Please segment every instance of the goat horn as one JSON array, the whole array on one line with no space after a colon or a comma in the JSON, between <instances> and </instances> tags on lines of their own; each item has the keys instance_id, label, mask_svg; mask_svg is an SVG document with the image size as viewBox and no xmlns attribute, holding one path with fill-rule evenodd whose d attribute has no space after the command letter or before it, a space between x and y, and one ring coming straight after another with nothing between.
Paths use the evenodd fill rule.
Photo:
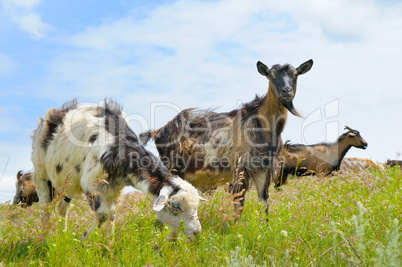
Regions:
<instances>
[{"instance_id":1,"label":"goat horn","mask_svg":"<svg viewBox=\"0 0 402 267\"><path fill-rule=\"evenodd\" d=\"M353 129L347 126L345 126L345 130L348 129L346 130L353 131Z\"/></svg>"}]
</instances>

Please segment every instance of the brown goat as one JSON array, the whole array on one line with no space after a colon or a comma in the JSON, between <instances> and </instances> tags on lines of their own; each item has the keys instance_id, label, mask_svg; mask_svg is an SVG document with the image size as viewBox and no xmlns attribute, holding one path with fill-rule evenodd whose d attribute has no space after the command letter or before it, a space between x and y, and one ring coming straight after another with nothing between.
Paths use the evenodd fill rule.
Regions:
<instances>
[{"instance_id":1,"label":"brown goat","mask_svg":"<svg viewBox=\"0 0 402 267\"><path fill-rule=\"evenodd\" d=\"M394 166L400 166L401 170L402 168L402 161L400 160L387 160L387 163L386 164L388 168L390 168Z\"/></svg>"},{"instance_id":2,"label":"brown goat","mask_svg":"<svg viewBox=\"0 0 402 267\"><path fill-rule=\"evenodd\" d=\"M369 159L365 158L343 158L343 159L340 166L340 170L347 171L362 171L366 169L371 169L384 170L384 169L383 165L379 164L376 163Z\"/></svg>"},{"instance_id":3,"label":"brown goat","mask_svg":"<svg viewBox=\"0 0 402 267\"><path fill-rule=\"evenodd\" d=\"M204 191L214 187L221 182L230 182L234 180L236 168L244 172L244 180L240 182L235 181L232 192L236 196L235 200L239 201L239 205L234 207L240 211L244 204L244 196L252 181L255 185L258 193L259 199L267 205L269 184L274 173L274 160L279 147L283 146L280 136L284 128L287 118L287 110L295 115L300 116L295 109L292 102L296 92L297 77L309 71L314 62L310 60L295 68L288 64L282 66L278 64L269 69L266 65L260 62L257 63L258 72L269 80L269 86L267 94L263 97L257 97L251 102L246 104L241 108L225 113L218 113L206 110L185 109L163 127L155 131L149 131L139 135L144 145L153 137L162 161L166 166L191 183L196 187Z\"/></svg>"},{"instance_id":4,"label":"brown goat","mask_svg":"<svg viewBox=\"0 0 402 267\"><path fill-rule=\"evenodd\" d=\"M16 205L21 203L21 207L27 207L31 206L35 202L39 202L39 198L37 194L36 188L36 184L32 180L32 172L28 172L24 173L22 170L17 173L16 192L13 201L12 205ZM49 188L49 193L50 191L49 197L52 201L55 195L55 190L52 185L50 180L47 185ZM65 197L66 202L70 200Z\"/></svg>"},{"instance_id":5,"label":"brown goat","mask_svg":"<svg viewBox=\"0 0 402 267\"><path fill-rule=\"evenodd\" d=\"M285 144L285 149L283 157L284 161L280 170L277 174L275 181L275 187L279 187L286 182L289 174L293 174L299 176L304 175L317 174L328 175L333 171L339 170L340 165L343 158L352 146L359 148L366 149L367 143L361 136L359 132L346 126L345 128L349 131L340 136L336 142L332 143L321 143L313 145L291 144Z\"/></svg>"},{"instance_id":6,"label":"brown goat","mask_svg":"<svg viewBox=\"0 0 402 267\"><path fill-rule=\"evenodd\" d=\"M35 184L32 180L32 174L33 173L29 172L24 173L23 171L19 171L17 174L16 191L13 202L13 205L16 205L20 203L22 207L29 206L31 206L34 202L38 202L39 200L37 193L35 189Z\"/></svg>"}]
</instances>

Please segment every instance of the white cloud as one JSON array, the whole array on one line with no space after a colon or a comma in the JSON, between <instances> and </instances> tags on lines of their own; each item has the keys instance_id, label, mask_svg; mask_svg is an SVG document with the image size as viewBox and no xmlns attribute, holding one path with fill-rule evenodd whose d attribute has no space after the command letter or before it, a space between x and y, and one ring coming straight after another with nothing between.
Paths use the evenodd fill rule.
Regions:
<instances>
[{"instance_id":1,"label":"white cloud","mask_svg":"<svg viewBox=\"0 0 402 267\"><path fill-rule=\"evenodd\" d=\"M37 5L39 4L40 0L2 0L3 3L7 3L16 7L21 8L32 8Z\"/></svg>"},{"instance_id":2,"label":"white cloud","mask_svg":"<svg viewBox=\"0 0 402 267\"><path fill-rule=\"evenodd\" d=\"M15 22L19 25L20 29L32 35L35 39L39 39L45 37L45 34L46 30L50 28L47 24L42 21L40 16L37 14L29 13L31 14L18 15L13 17L14 22Z\"/></svg>"},{"instance_id":3,"label":"white cloud","mask_svg":"<svg viewBox=\"0 0 402 267\"><path fill-rule=\"evenodd\" d=\"M298 65L312 57L316 62L311 72L300 78L296 104L306 115L326 102L339 98L342 110L340 116L349 116L344 119L360 121L357 116L364 116L363 110L373 118L377 117L364 105L390 106L388 97L381 93L384 87L396 100L400 95L397 85L402 81L393 71L383 71L380 66L386 66L390 70L400 70L399 62L391 59L401 57L402 38L398 30L402 24L402 8L380 8L372 2L362 1L310 1L257 2L252 5L245 1L228 1L212 2L180 1L151 10L144 18L138 20L135 13L111 23L89 28L66 40L73 46L71 50L54 59L50 68L52 80L43 90L65 87L69 90L57 90L52 97L64 99L78 95L88 98L95 96L101 98L107 95L126 100L131 99L137 109L149 107L148 102L163 100L185 106L210 107L221 107L221 111L234 108L237 100L249 101L255 93L265 94L267 81L256 72L255 63L259 59L268 65L287 62Z\"/></svg>"},{"instance_id":4,"label":"white cloud","mask_svg":"<svg viewBox=\"0 0 402 267\"><path fill-rule=\"evenodd\" d=\"M35 12L34 8L40 3L40 0L0 0L3 8L2 13L9 19L14 23L17 24L20 29L21 30L28 33L35 39L40 39L46 37L46 32L52 28L49 25L42 21L41 16Z\"/></svg>"},{"instance_id":5,"label":"white cloud","mask_svg":"<svg viewBox=\"0 0 402 267\"><path fill-rule=\"evenodd\" d=\"M334 85L344 87L342 80L348 80L353 89L370 82L374 75L367 79L367 73L373 70L373 65L388 62L387 54L391 51L400 55L401 38L396 25L402 25L400 11L380 9L370 2L328 1L311 1L304 2L288 1L267 4L263 1L252 5L245 1L196 2L192 1L179 1L173 4L161 6L149 12L148 16L140 20L133 15L122 18L114 22L89 28L65 41L74 47L53 60L51 67L52 82L46 89L69 85L69 94L79 93L85 88L84 96L89 97L94 92L101 95L111 90L118 96L129 91L133 94L147 87L162 91L195 92L202 90L204 94L224 94L229 89L238 93L244 90L241 86L256 87L261 78L255 71L255 62L259 59L269 65L288 62L297 65L310 58L316 59L316 66L312 69L324 80L332 80ZM54 92L61 97L65 97L64 93Z\"/></svg>"}]
</instances>

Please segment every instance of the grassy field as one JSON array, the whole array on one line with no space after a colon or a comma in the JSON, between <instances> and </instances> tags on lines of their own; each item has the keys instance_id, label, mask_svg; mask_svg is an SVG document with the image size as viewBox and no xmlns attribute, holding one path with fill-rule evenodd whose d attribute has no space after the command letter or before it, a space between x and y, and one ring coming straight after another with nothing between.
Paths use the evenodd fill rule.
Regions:
<instances>
[{"instance_id":1,"label":"grassy field","mask_svg":"<svg viewBox=\"0 0 402 267\"><path fill-rule=\"evenodd\" d=\"M280 191L270 190L270 210L268 223L254 190L247 193L244 214L239 220L235 220L230 195L221 188L209 195L204 195L209 201L200 204L199 217L204 231L192 242L187 242L185 235L181 234L176 242L164 242L169 230L156 220L150 201L138 193L132 193L124 196L119 205L114 239L109 239L105 233L105 227L95 231L88 242L82 243L80 238L84 231L92 224L93 214L84 200L76 200L69 213L68 230L63 232L64 221L54 214L50 227L42 230L38 207L24 209L12 208L8 205L0 205L0 266L26 265L67 266L113 265L126 266L320 266L402 266L402 174L398 167L383 172L375 171L356 173L345 173L323 178L311 177L292 179Z\"/></svg>"}]
</instances>

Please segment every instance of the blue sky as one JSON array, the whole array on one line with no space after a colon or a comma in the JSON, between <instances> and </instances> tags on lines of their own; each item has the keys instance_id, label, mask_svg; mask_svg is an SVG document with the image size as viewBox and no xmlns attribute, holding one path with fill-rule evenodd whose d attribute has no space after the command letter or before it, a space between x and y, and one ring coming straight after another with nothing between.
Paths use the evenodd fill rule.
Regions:
<instances>
[{"instance_id":1,"label":"blue sky","mask_svg":"<svg viewBox=\"0 0 402 267\"><path fill-rule=\"evenodd\" d=\"M254 0L191 1L96 1L0 0L0 176L0 202L10 200L14 193L15 176L18 170L30 170L31 132L36 126L38 117L44 115L46 111L76 97L83 102L97 103L108 96L121 102L136 132L162 126L182 109L190 107L214 108L218 111L227 111L253 99L255 94L264 95L269 82L256 71L256 62L261 61L268 65L289 63L296 67L311 58L315 61L310 72L300 77L294 105L306 118L302 119L290 115L282 138L298 143L312 144L323 141L334 141L342 132L345 125L358 129L369 144L368 150L351 149L347 156L363 157L383 162L388 158L401 159L402 145L401 131L402 69L400 62L402 55L402 5L399 1L341 0L272 1ZM153 145L148 148L155 153Z\"/></svg>"}]
</instances>

